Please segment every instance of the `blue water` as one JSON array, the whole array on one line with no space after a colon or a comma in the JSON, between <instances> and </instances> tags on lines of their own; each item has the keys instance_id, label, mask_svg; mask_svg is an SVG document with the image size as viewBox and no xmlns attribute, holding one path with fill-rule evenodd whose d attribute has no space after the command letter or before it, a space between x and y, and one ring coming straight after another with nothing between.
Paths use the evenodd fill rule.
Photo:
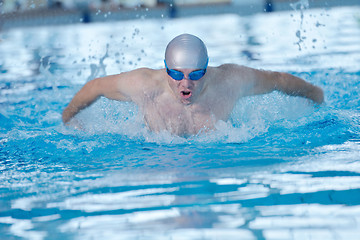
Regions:
<instances>
[{"instance_id":1,"label":"blue water","mask_svg":"<svg viewBox=\"0 0 360 240\"><path fill-rule=\"evenodd\" d=\"M247 239L357 239L360 234L360 50L360 7L284 12L244 17L233 15L203 16L173 20L163 19L50 27L16 29L0 32L0 239ZM195 33L208 45L211 66L231 62L258 68L289 72L323 88L326 96L326 104L316 108L306 100L277 93L240 99L228 122L219 122L213 132L184 139L166 132L152 133L146 129L136 106L102 99L76 117L84 129L80 130L64 127L61 122L61 112L84 83L92 78L145 66L155 68L162 68L164 49L169 40L183 32Z\"/></svg>"}]
</instances>

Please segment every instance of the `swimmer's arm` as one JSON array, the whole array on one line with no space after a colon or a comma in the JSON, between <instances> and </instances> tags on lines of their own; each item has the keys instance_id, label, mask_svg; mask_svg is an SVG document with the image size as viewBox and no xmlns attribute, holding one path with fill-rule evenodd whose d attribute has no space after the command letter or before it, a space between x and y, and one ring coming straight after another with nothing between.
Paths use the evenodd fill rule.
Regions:
<instances>
[{"instance_id":1,"label":"swimmer's arm","mask_svg":"<svg viewBox=\"0 0 360 240\"><path fill-rule=\"evenodd\" d=\"M122 73L118 75L109 76L95 79L85 84L82 88L74 97L69 104L64 110L62 115L62 119L65 124L69 122L74 116L82 110L89 106L93 103L99 98L103 96L110 99L114 100L123 101L131 101L131 97L136 94L136 89L139 84L137 84L137 79L141 76L139 71L134 71L126 73Z\"/></svg>"},{"instance_id":2,"label":"swimmer's arm","mask_svg":"<svg viewBox=\"0 0 360 240\"><path fill-rule=\"evenodd\" d=\"M324 99L324 94L322 89L300 78L290 74L282 72L263 71L249 68L245 68L244 72L249 78L253 80L249 93L252 93L252 95L260 94L269 93L276 90L291 96L298 96L310 99L315 103L319 104L323 103Z\"/></svg>"},{"instance_id":3,"label":"swimmer's arm","mask_svg":"<svg viewBox=\"0 0 360 240\"><path fill-rule=\"evenodd\" d=\"M274 77L275 85L275 90L282 92L288 95L294 96L298 96L307 98L311 100L315 103L318 104L322 104L324 101L324 94L322 89L302 79L287 73L282 73L276 72L278 73L271 73L275 75Z\"/></svg>"}]
</instances>

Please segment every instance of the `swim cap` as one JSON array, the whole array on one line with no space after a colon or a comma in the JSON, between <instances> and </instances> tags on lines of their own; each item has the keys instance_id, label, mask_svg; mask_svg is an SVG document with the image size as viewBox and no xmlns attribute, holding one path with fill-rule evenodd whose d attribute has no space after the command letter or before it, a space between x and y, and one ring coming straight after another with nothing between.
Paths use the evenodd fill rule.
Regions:
<instances>
[{"instance_id":1,"label":"swim cap","mask_svg":"<svg viewBox=\"0 0 360 240\"><path fill-rule=\"evenodd\" d=\"M171 69L203 69L207 67L208 60L208 56L206 47L202 40L195 36L190 34L181 34L173 39L167 46L165 53L165 59L167 66Z\"/></svg>"}]
</instances>

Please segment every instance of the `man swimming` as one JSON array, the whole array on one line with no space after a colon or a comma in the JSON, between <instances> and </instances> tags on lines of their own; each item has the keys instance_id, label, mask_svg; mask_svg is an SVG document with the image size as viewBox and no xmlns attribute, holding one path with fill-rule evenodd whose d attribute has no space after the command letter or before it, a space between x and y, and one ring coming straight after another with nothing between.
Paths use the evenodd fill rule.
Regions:
<instances>
[{"instance_id":1,"label":"man swimming","mask_svg":"<svg viewBox=\"0 0 360 240\"><path fill-rule=\"evenodd\" d=\"M131 101L137 104L149 129L156 132L167 130L174 134L182 136L195 135L204 130L213 129L216 122L220 120L227 121L236 103L241 97L269 93L276 90L292 96L298 96L307 98L318 104L323 103L324 97L322 89L307 82L295 76L286 73L258 70L234 64L224 64L217 67L208 67L208 56L206 47L202 40L195 36L188 34L183 34L174 38L168 45L165 52L165 69L156 69L142 68L127 72L95 79L85 84L83 88L77 93L63 112L62 118L64 123L68 124L73 117L83 109L89 106L101 96L118 101Z\"/></svg>"}]
</instances>

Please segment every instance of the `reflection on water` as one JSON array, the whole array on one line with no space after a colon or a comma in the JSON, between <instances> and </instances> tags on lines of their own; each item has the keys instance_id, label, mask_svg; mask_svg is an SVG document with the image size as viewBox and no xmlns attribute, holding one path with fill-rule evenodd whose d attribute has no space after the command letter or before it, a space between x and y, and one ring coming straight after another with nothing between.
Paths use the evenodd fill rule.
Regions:
<instances>
[{"instance_id":1,"label":"reflection on water","mask_svg":"<svg viewBox=\"0 0 360 240\"><path fill-rule=\"evenodd\" d=\"M1 33L0 54L0 231L1 239L100 239L192 239L343 239L358 239L360 220L360 167L359 162L360 140L359 85L360 33L358 9L340 8L332 10L313 10L256 15L245 18L234 15L211 16L169 20L142 20L48 28L19 29ZM284 96L278 93L242 99L234 109L230 121L217 123L215 131L186 139L164 132L157 134L146 130L136 106L130 103L119 103L102 99L79 115L85 131L66 128L61 123L61 111L80 87L89 79L141 67L162 68L164 47L172 37L183 32L196 33L207 43L210 56L210 65L232 62L263 68L290 72L324 88L326 96L326 105L316 108L303 99Z\"/></svg>"}]
</instances>

